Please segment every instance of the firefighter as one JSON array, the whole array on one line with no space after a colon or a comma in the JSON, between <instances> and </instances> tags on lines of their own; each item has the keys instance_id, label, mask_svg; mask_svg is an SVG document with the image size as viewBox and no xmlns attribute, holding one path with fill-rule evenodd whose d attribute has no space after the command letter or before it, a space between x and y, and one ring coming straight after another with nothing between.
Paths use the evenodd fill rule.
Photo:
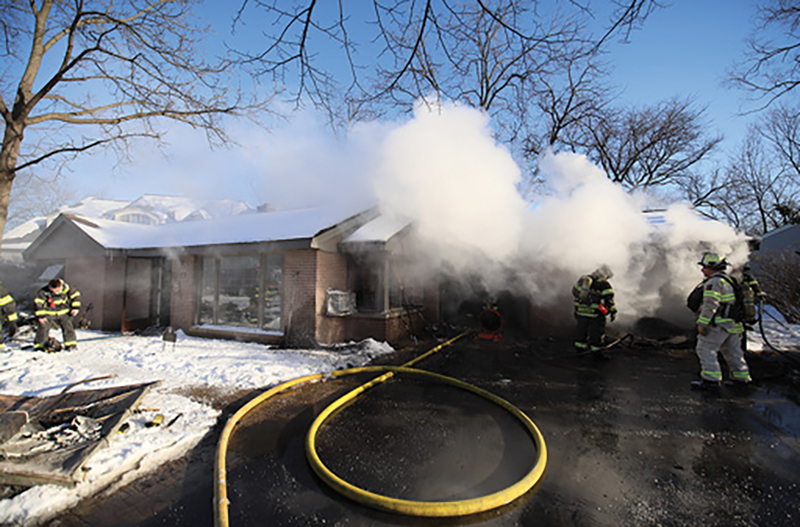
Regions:
<instances>
[{"instance_id":1,"label":"firefighter","mask_svg":"<svg viewBox=\"0 0 800 527\"><path fill-rule=\"evenodd\" d=\"M613 321L616 316L617 310L614 298L614 292L609 280L614 275L605 263L592 273L588 275L581 276L572 289L574 301L574 314L576 321L576 336L574 344L577 353L583 353L589 350L593 357L600 359L608 358L601 352L604 344L606 321L607 316Z\"/></svg>"},{"instance_id":2,"label":"firefighter","mask_svg":"<svg viewBox=\"0 0 800 527\"><path fill-rule=\"evenodd\" d=\"M742 283L750 287L753 293L753 299L755 306L757 316L759 316L763 307L764 299L765 295L759 283L752 272L750 263L745 263L742 269ZM745 331L742 333L741 344L742 348L745 353L747 352L747 337L746 332L753 329L757 319L744 324Z\"/></svg>"},{"instance_id":3,"label":"firefighter","mask_svg":"<svg viewBox=\"0 0 800 527\"><path fill-rule=\"evenodd\" d=\"M742 282L750 286L755 296L755 301L759 306L763 305L765 294L753 273L750 263L746 263L742 269Z\"/></svg>"},{"instance_id":4,"label":"firefighter","mask_svg":"<svg viewBox=\"0 0 800 527\"><path fill-rule=\"evenodd\" d=\"M696 320L698 335L696 351L701 366L700 379L691 382L692 389L711 390L718 390L722 381L722 374L717 355L721 353L729 368L732 382L740 386L745 386L752 381L741 344L741 337L744 330L742 323L734 320L730 315L736 301L734 286L724 278L728 262L713 252L705 252L699 262L704 276L702 301Z\"/></svg>"},{"instance_id":5,"label":"firefighter","mask_svg":"<svg viewBox=\"0 0 800 527\"><path fill-rule=\"evenodd\" d=\"M17 331L17 325L18 315L16 311L16 303L5 287L4 283L0 280L0 312L2 315L0 322L5 333L8 339L13 338ZM0 342L0 349L4 345Z\"/></svg>"},{"instance_id":6,"label":"firefighter","mask_svg":"<svg viewBox=\"0 0 800 527\"><path fill-rule=\"evenodd\" d=\"M77 349L77 342L73 323L73 319L78 313L81 303L81 293L60 279L55 278L39 290L34 298L35 316L39 320L34 343L34 349L48 352L57 351L48 347L49 334L51 327L60 326L62 330L64 342L64 348L68 351Z\"/></svg>"}]
</instances>

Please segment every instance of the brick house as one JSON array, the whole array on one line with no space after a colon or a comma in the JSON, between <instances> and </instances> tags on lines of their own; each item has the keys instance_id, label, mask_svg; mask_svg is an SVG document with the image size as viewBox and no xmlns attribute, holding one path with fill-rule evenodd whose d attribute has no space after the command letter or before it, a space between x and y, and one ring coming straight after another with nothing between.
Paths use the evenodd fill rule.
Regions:
<instances>
[{"instance_id":1,"label":"brick house","mask_svg":"<svg viewBox=\"0 0 800 527\"><path fill-rule=\"evenodd\" d=\"M178 328L191 335L290 345L331 344L370 337L395 344L419 329L422 321L438 321L438 285L420 283L406 273L404 249L414 235L407 222L390 220L373 208L354 212L338 206L288 211L254 212L216 219L181 222L162 225L144 225L61 214L23 253L24 259L41 267L63 266L61 277L81 291L84 308L92 303L91 328L108 331L129 331L153 326Z\"/></svg>"}]
</instances>

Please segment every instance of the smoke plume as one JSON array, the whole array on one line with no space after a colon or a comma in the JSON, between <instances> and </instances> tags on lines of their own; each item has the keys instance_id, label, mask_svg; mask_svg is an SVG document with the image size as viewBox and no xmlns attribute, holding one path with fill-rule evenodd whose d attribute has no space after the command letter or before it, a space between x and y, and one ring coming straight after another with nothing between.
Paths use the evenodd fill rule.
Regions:
<instances>
[{"instance_id":1,"label":"smoke plume","mask_svg":"<svg viewBox=\"0 0 800 527\"><path fill-rule=\"evenodd\" d=\"M590 273L603 263L611 266L621 322L653 316L684 324L691 316L684 304L686 295L702 277L697 263L704 250L718 251L735 265L745 263L748 251L746 237L725 224L705 219L680 202L656 213L646 214L648 196L628 193L581 154L548 152L538 163L547 191L527 204L518 193L521 171L508 150L494 141L486 114L457 104L419 105L411 120L387 132L379 148L377 166L372 177L375 193L385 213L411 218L424 245L419 252L419 269L446 269L469 280L477 280L489 296L504 291L531 298L537 307L567 314L571 311L571 286L580 275Z\"/></svg>"}]
</instances>

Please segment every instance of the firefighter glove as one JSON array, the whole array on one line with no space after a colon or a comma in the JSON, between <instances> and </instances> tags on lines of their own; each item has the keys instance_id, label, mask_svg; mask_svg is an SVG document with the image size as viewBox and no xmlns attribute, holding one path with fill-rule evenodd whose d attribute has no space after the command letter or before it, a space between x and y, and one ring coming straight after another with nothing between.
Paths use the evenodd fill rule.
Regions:
<instances>
[{"instance_id":1,"label":"firefighter glove","mask_svg":"<svg viewBox=\"0 0 800 527\"><path fill-rule=\"evenodd\" d=\"M706 336L708 332L708 326L700 324L697 325L698 334L703 335L701 336Z\"/></svg>"},{"instance_id":2,"label":"firefighter glove","mask_svg":"<svg viewBox=\"0 0 800 527\"><path fill-rule=\"evenodd\" d=\"M612 322L615 321L616 316L616 312L612 312L610 315L610 319Z\"/></svg>"},{"instance_id":3,"label":"firefighter glove","mask_svg":"<svg viewBox=\"0 0 800 527\"><path fill-rule=\"evenodd\" d=\"M16 321L10 321L5 324L5 327L8 338L13 338L17 332L18 328L17 323Z\"/></svg>"}]
</instances>

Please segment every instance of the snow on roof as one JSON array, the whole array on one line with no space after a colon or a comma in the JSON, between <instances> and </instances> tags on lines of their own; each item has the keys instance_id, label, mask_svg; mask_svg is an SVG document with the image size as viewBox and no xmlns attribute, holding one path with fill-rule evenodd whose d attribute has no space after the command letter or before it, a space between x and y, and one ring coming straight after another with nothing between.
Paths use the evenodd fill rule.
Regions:
<instances>
[{"instance_id":1,"label":"snow on roof","mask_svg":"<svg viewBox=\"0 0 800 527\"><path fill-rule=\"evenodd\" d=\"M58 208L58 213L67 213L74 214L85 217L98 218L103 217L111 212L126 206L130 202L126 201L105 199L92 197L88 197L75 204L62 206Z\"/></svg>"},{"instance_id":2,"label":"snow on roof","mask_svg":"<svg viewBox=\"0 0 800 527\"><path fill-rule=\"evenodd\" d=\"M171 247L181 247L278 241L310 238L362 211L340 206L246 214L209 220L163 224L154 226L134 224L107 220L73 221L75 225L106 249L137 249Z\"/></svg>"},{"instance_id":3,"label":"snow on roof","mask_svg":"<svg viewBox=\"0 0 800 527\"><path fill-rule=\"evenodd\" d=\"M410 224L411 220L404 218L392 217L381 215L362 226L344 240L343 243L372 242L387 242L395 235Z\"/></svg>"},{"instance_id":4,"label":"snow on roof","mask_svg":"<svg viewBox=\"0 0 800 527\"><path fill-rule=\"evenodd\" d=\"M38 217L27 221L7 231L4 235L4 248L6 244L6 240L22 238L33 233L39 232L45 228L47 224L47 219L44 217Z\"/></svg>"},{"instance_id":5,"label":"snow on roof","mask_svg":"<svg viewBox=\"0 0 800 527\"><path fill-rule=\"evenodd\" d=\"M254 210L246 202L231 200L204 200L186 197L147 194L114 212L119 213L128 210L139 210L146 211L158 217L163 221L182 221L186 219L201 217L211 218L236 215Z\"/></svg>"}]
</instances>

